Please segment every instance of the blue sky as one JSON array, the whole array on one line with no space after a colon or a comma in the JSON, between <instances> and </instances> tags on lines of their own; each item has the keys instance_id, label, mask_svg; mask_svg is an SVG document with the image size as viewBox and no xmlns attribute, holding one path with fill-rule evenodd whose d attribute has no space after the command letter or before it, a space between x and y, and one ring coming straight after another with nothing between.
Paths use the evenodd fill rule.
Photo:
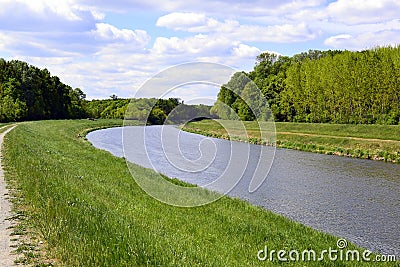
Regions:
<instances>
[{"instance_id":1,"label":"blue sky","mask_svg":"<svg viewBox=\"0 0 400 267\"><path fill-rule=\"evenodd\" d=\"M133 97L138 89L145 81L166 68L182 63L203 61L224 64L236 69L250 71L254 65L255 57L262 52L267 51L289 56L310 49L338 49L359 50L371 48L375 46L396 45L400 43L400 2L396 0L284 0L230 1L226 0L212 1L182 0L171 1L105 0L0 0L0 57L8 60L15 59L23 60L39 67L49 69L53 75L59 76L64 83L80 88L86 92L88 99L108 98L112 94L122 97ZM191 86L179 91L180 96L186 100L198 97L215 97L219 88L207 89L202 86Z\"/></svg>"}]
</instances>

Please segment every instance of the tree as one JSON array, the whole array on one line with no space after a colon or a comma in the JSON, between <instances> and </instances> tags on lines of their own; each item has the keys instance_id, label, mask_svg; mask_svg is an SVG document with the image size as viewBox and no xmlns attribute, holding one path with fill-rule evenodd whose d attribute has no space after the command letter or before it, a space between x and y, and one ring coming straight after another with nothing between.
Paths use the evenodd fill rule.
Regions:
<instances>
[{"instance_id":1,"label":"tree","mask_svg":"<svg viewBox=\"0 0 400 267\"><path fill-rule=\"evenodd\" d=\"M155 124L162 125L166 119L167 117L167 116L162 109L156 107L152 109L147 120L148 124Z\"/></svg>"},{"instance_id":2,"label":"tree","mask_svg":"<svg viewBox=\"0 0 400 267\"><path fill-rule=\"evenodd\" d=\"M281 121L351 123L367 123L400 124L400 46L395 47L384 47L356 52L332 50L325 51L313 50L289 57L278 56L270 53L262 53L257 57L254 69L249 76L262 92L273 112L275 120ZM249 108L253 110L255 117L259 118L257 107L259 103L259 98L252 96L245 84L239 82L240 75L236 74L226 85L222 86L218 96L218 101L211 110L224 118L229 119L232 115L233 111L238 113L241 119L250 120ZM261 115L267 111L261 111ZM232 91L227 90L234 87Z\"/></svg>"},{"instance_id":3,"label":"tree","mask_svg":"<svg viewBox=\"0 0 400 267\"><path fill-rule=\"evenodd\" d=\"M1 121L53 119L74 118L84 116L83 112L76 112L77 109L82 111L84 103L84 94L81 90L75 91L70 87L61 82L59 78L51 75L47 69L42 70L27 63L18 60L6 61L0 58L0 101L2 104L2 114ZM78 98L76 102L75 94ZM16 110L11 111L12 107Z\"/></svg>"},{"instance_id":4,"label":"tree","mask_svg":"<svg viewBox=\"0 0 400 267\"><path fill-rule=\"evenodd\" d=\"M25 103L18 99L14 100L10 95L7 95L1 99L0 104L0 120L9 122L12 121L18 121L24 118L25 117L27 112L27 108Z\"/></svg>"}]
</instances>

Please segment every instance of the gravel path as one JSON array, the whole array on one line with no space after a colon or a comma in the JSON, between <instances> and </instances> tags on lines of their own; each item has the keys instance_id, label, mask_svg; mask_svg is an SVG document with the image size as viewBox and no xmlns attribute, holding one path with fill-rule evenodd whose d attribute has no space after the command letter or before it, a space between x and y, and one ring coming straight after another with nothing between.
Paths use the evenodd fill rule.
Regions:
<instances>
[{"instance_id":1,"label":"gravel path","mask_svg":"<svg viewBox=\"0 0 400 267\"><path fill-rule=\"evenodd\" d=\"M4 179L4 174L1 161L2 159L1 150L3 142L4 136L16 126L13 126L0 134L0 266L14 266L14 260L18 257L14 254L12 254L13 248L10 246L14 244L12 243L10 233L11 235L12 229L9 228L12 226L12 222L8 219L11 215L11 204L8 198L8 190L6 187L6 183Z\"/></svg>"}]
</instances>

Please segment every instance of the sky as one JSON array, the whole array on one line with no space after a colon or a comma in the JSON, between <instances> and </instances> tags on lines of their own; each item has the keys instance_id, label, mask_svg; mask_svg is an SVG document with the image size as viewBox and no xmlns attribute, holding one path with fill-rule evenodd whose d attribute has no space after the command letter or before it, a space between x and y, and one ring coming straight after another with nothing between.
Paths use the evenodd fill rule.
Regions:
<instances>
[{"instance_id":1,"label":"sky","mask_svg":"<svg viewBox=\"0 0 400 267\"><path fill-rule=\"evenodd\" d=\"M332 49L362 50L375 47L400 44L400 1L396 0L258 0L254 1L236 0L201 1L195 0L145 0L0 0L0 58L22 60L41 68L46 68L63 82L74 88L81 88L86 94L88 99L105 99L114 94L123 98L133 97L143 84L161 71L178 64L194 62L219 63L237 70L251 71L254 66L256 56L263 52L270 52L290 56L313 49L325 50ZM218 86L192 86L181 86L174 96L187 100L197 98L215 98L218 92ZM147 97L157 97L148 92Z\"/></svg>"}]
</instances>

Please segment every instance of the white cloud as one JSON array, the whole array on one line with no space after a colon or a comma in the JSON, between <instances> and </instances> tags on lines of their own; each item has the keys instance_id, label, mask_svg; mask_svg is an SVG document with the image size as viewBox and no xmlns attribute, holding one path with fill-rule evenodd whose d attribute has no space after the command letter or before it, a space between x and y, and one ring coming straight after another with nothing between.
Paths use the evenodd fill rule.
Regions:
<instances>
[{"instance_id":1,"label":"white cloud","mask_svg":"<svg viewBox=\"0 0 400 267\"><path fill-rule=\"evenodd\" d=\"M80 16L76 12L75 8L74 1L66 0L62 1L42 0L37 0L33 1L29 0L1 0L0 3L2 7L0 11L0 15L4 15L10 11L10 9L16 8L23 9L28 9L32 13L34 13L44 17L51 13L62 17L68 20L74 21L75 20L81 20ZM14 10L17 14L21 10L15 9Z\"/></svg>"},{"instance_id":2,"label":"white cloud","mask_svg":"<svg viewBox=\"0 0 400 267\"><path fill-rule=\"evenodd\" d=\"M150 38L146 31L140 30L119 29L111 25L103 23L97 23L94 30L78 32L59 32L11 31L0 31L0 47L14 55L32 57L81 57L94 55L101 50L109 46L114 46L116 54L120 50L124 50L128 52L134 51L143 50L148 43Z\"/></svg>"},{"instance_id":3,"label":"white cloud","mask_svg":"<svg viewBox=\"0 0 400 267\"><path fill-rule=\"evenodd\" d=\"M83 40L84 35L78 34L56 34L37 32L0 32L0 42L2 43L3 49L15 55L20 56L47 57L73 57L78 56L82 53L93 51L94 48L86 44L84 46L77 40Z\"/></svg>"},{"instance_id":4,"label":"white cloud","mask_svg":"<svg viewBox=\"0 0 400 267\"><path fill-rule=\"evenodd\" d=\"M279 1L271 0L237 1L225 0L209 1L187 0L164 1L152 0L122 0L116 1L98 0L0 0L0 53L14 57L48 69L72 87L80 87L92 98L107 97L114 93L122 97L132 96L135 91L145 80L164 68L184 62L201 61L225 64L248 72L254 65L255 57L267 49L276 50L275 54L281 53L280 49L293 49L295 54L309 44L315 48L331 47L339 49L365 49L377 45L396 44L400 31L400 2L387 0L338 0L330 4L325 0L287 0ZM132 21L121 21L115 18L121 13L132 16ZM136 18L139 11L152 18L141 21L142 14ZM184 94L195 94L190 90L185 90ZM150 43L151 36L155 43ZM160 12L165 14L159 17Z\"/></svg>"},{"instance_id":5,"label":"white cloud","mask_svg":"<svg viewBox=\"0 0 400 267\"><path fill-rule=\"evenodd\" d=\"M262 52L257 47L245 45L246 44L239 44L238 46L233 48L233 53L231 54L235 57L244 58L255 58Z\"/></svg>"},{"instance_id":6,"label":"white cloud","mask_svg":"<svg viewBox=\"0 0 400 267\"><path fill-rule=\"evenodd\" d=\"M173 38L158 37L155 41L153 48L153 52L160 54L180 54L207 55L222 55L226 53L226 50L239 43L236 41L232 41L227 38L223 36L218 37L216 36L211 37L207 35L201 34L197 34L197 35L186 38L171 37Z\"/></svg>"},{"instance_id":7,"label":"white cloud","mask_svg":"<svg viewBox=\"0 0 400 267\"><path fill-rule=\"evenodd\" d=\"M256 56L260 54L261 50L259 48L245 44L239 41L233 41L223 36L210 36L203 34L199 34L194 36L183 38L174 37L170 38L161 37L157 38L151 51L148 58L157 58L156 64L165 64L165 66L177 64L184 62L193 61L211 62L216 63L225 64L241 70L249 71L253 68Z\"/></svg>"},{"instance_id":8,"label":"white cloud","mask_svg":"<svg viewBox=\"0 0 400 267\"><path fill-rule=\"evenodd\" d=\"M164 26L171 29L192 32L211 32L215 34L208 39L212 42L214 38L220 38L220 36L236 41L240 41L275 42L280 43L305 41L314 39L316 35L308 25L304 23L294 24L262 25L241 25L239 21L231 20L225 20L224 22L220 22L215 19L206 17L204 14L186 13L172 13L160 18L157 23L158 26Z\"/></svg>"},{"instance_id":9,"label":"white cloud","mask_svg":"<svg viewBox=\"0 0 400 267\"><path fill-rule=\"evenodd\" d=\"M353 36L349 34L340 34L338 35L332 36L326 39L324 43L329 46L337 48L341 45L346 44L344 43L348 42L353 39Z\"/></svg>"},{"instance_id":10,"label":"white cloud","mask_svg":"<svg viewBox=\"0 0 400 267\"><path fill-rule=\"evenodd\" d=\"M183 88L191 88L195 87L200 88L204 85L209 85L205 87L212 87L221 85L227 82L236 70L221 64L215 64L208 62L190 62L186 64L178 64L174 66L163 69L146 82L137 92L136 97L163 97L168 92L172 93L177 90L179 91ZM214 93L216 97L218 90L215 90Z\"/></svg>"},{"instance_id":11,"label":"white cloud","mask_svg":"<svg viewBox=\"0 0 400 267\"><path fill-rule=\"evenodd\" d=\"M211 14L226 17L234 17L239 14L242 16L263 16L271 14L286 13L290 10L316 6L325 3L325 0L282 0L278 1L274 0L257 0L253 1L239 0L219 0L215 1L207 0L202 1L194 0L164 0L166 1L152 0L143 1L141 0L122 0L118 1L98 0L82 0L84 3L93 7L122 12L126 12L134 10L157 10L167 12L175 12L185 10L186 12L203 13Z\"/></svg>"},{"instance_id":12,"label":"white cloud","mask_svg":"<svg viewBox=\"0 0 400 267\"><path fill-rule=\"evenodd\" d=\"M382 46L382 44L389 45L399 45L399 40L397 36L400 36L400 30L382 30L384 31L362 33L357 35L343 34L338 35L327 38L324 43L326 45L338 49L361 50L370 49L378 46Z\"/></svg>"},{"instance_id":13,"label":"white cloud","mask_svg":"<svg viewBox=\"0 0 400 267\"><path fill-rule=\"evenodd\" d=\"M188 12L189 13L174 12L167 15L158 18L156 25L162 27L164 27L178 31L198 32L209 31L209 29L218 25L218 22L214 19L207 18L204 14Z\"/></svg>"},{"instance_id":14,"label":"white cloud","mask_svg":"<svg viewBox=\"0 0 400 267\"><path fill-rule=\"evenodd\" d=\"M293 11L293 13L287 14L286 17L294 21L305 22L309 22L324 21L328 19L328 15L326 11L327 10L322 9L318 8L320 9L302 9Z\"/></svg>"},{"instance_id":15,"label":"white cloud","mask_svg":"<svg viewBox=\"0 0 400 267\"><path fill-rule=\"evenodd\" d=\"M261 49L245 43L249 41L267 41L304 40L310 38L310 32L306 25L280 25L276 26L242 25L238 20L232 19L218 20L200 12L173 12L159 18L156 25L179 31L193 32L197 34L185 37L170 37L156 36L152 48L145 48L149 43L150 37L146 31L135 29L122 29L103 21L107 15L105 10L86 1L74 0L54 1L38 0L37 2L21 0L16 1L0 0L3 7L0 12L0 19L8 22L0 24L0 47L17 58L48 69L72 87L79 87L86 91L89 98L106 97L114 93L123 97L132 96L139 85L165 67L189 61L202 61L226 64L241 69L249 70L253 66L255 57L260 53ZM220 1L211 4L226 8L250 10L251 5L246 2L231 3ZM279 8L280 4L270 1L270 7ZM176 5L184 6L189 3L178 1ZM162 4L172 6L173 2Z\"/></svg>"},{"instance_id":16,"label":"white cloud","mask_svg":"<svg viewBox=\"0 0 400 267\"><path fill-rule=\"evenodd\" d=\"M259 50L255 47L236 42L232 43L230 40L222 38L210 42L206 35L197 35L189 38L161 38L156 41L153 49L129 49L133 46L128 42L121 40L116 43L112 42L101 47L96 47L95 52L91 53L72 56L67 54L63 57L48 57L41 55L33 57L29 55L17 58L50 70L52 74L60 77L62 81L74 87L78 87L87 92L88 98L103 98L113 94L123 97L133 97L136 91L144 81L163 69L184 62L198 61L220 63L235 67L241 70L250 70L253 66L255 57ZM182 99L188 99L185 93ZM166 42L160 44L160 39ZM157 50L157 43L160 45Z\"/></svg>"},{"instance_id":17,"label":"white cloud","mask_svg":"<svg viewBox=\"0 0 400 267\"><path fill-rule=\"evenodd\" d=\"M151 37L145 32L147 31L139 30L119 29L109 24L103 23L96 23L96 30L93 30L92 33L96 39L108 41L115 41L132 42L136 42L144 46L147 44Z\"/></svg>"},{"instance_id":18,"label":"white cloud","mask_svg":"<svg viewBox=\"0 0 400 267\"><path fill-rule=\"evenodd\" d=\"M233 37L246 41L267 42L285 43L296 42L302 42L310 40L316 38L316 34L306 23L300 23L296 25L292 24L288 24L267 26L241 25L238 29L233 31L232 34Z\"/></svg>"},{"instance_id":19,"label":"white cloud","mask_svg":"<svg viewBox=\"0 0 400 267\"><path fill-rule=\"evenodd\" d=\"M179 87L175 88L168 93L165 97L173 97L180 98L185 100L185 104L203 104L205 103L209 105L213 105L216 100L218 92L219 92L220 86L201 83L196 83L194 84L189 84Z\"/></svg>"},{"instance_id":20,"label":"white cloud","mask_svg":"<svg viewBox=\"0 0 400 267\"><path fill-rule=\"evenodd\" d=\"M328 6L327 11L333 21L336 21L348 24L357 24L370 23L381 22L394 19L399 18L400 10L400 2L397 0L339 0L332 3Z\"/></svg>"},{"instance_id":21,"label":"white cloud","mask_svg":"<svg viewBox=\"0 0 400 267\"><path fill-rule=\"evenodd\" d=\"M76 4L77 0L64 0L60 1L44 0L0 0L0 16L1 20L0 27L1 30L17 31L25 31L46 32L50 31L65 32L72 32L90 30L98 19L102 18L102 14L98 11L92 10Z\"/></svg>"},{"instance_id":22,"label":"white cloud","mask_svg":"<svg viewBox=\"0 0 400 267\"><path fill-rule=\"evenodd\" d=\"M96 56L81 58L69 58L65 59L59 58L49 58L45 59L42 57L22 57L18 58L40 67L49 69L51 73L61 78L62 82L68 84L74 88L78 87L85 91L89 99L104 98L108 98L109 95L115 94L121 97L132 97L138 88L155 70L148 70L131 67L133 62L142 62L147 59L143 56L124 54L123 55L117 54L111 55L105 54L101 54Z\"/></svg>"}]
</instances>

